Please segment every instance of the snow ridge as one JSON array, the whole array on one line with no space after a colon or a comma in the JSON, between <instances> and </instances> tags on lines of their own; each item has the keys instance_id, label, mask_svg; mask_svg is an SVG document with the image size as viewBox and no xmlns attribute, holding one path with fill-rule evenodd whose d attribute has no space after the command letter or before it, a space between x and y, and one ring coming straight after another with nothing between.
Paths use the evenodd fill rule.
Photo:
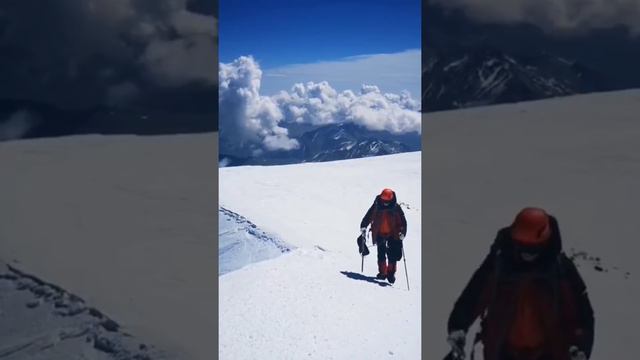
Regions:
<instances>
[{"instance_id":1,"label":"snow ridge","mask_svg":"<svg viewBox=\"0 0 640 360\"><path fill-rule=\"evenodd\" d=\"M94 308L88 307L83 299L59 287L7 265L6 271L0 272L0 319L0 336L3 340L0 346L0 358L7 359L42 358L70 358L82 353L92 359L114 359L125 360L142 359L151 360L168 358L157 350L145 344L137 342L132 336L123 331L119 324Z\"/></svg>"},{"instance_id":2,"label":"snow ridge","mask_svg":"<svg viewBox=\"0 0 640 360\"><path fill-rule=\"evenodd\" d=\"M293 247L280 240L273 235L268 234L260 229L253 223L244 217L234 212L223 207L219 207L219 212L219 260L219 274L222 275L252 263L273 258L291 251Z\"/></svg>"}]
</instances>

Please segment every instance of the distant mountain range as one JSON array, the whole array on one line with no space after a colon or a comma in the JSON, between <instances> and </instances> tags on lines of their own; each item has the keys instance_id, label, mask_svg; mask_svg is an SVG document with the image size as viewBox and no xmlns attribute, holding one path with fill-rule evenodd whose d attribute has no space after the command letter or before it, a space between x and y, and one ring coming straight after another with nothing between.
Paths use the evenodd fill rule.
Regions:
<instances>
[{"instance_id":1,"label":"distant mountain range","mask_svg":"<svg viewBox=\"0 0 640 360\"><path fill-rule=\"evenodd\" d=\"M301 146L297 149L290 151L273 151L250 157L241 157L223 153L219 155L220 162L226 166L249 165L268 165L326 161L351 159L421 150L421 143L420 134L416 133L400 134L395 134L385 131L373 131L352 123L339 123L317 127L302 133L296 138Z\"/></svg>"},{"instance_id":2,"label":"distant mountain range","mask_svg":"<svg viewBox=\"0 0 640 360\"><path fill-rule=\"evenodd\" d=\"M531 100L606 90L607 86L601 74L579 63L548 54L541 54L527 57L511 55L493 47L484 45L474 49L451 49L434 51L429 54L425 69L423 69L426 86L423 92L423 108L432 111Z\"/></svg>"},{"instance_id":3,"label":"distant mountain range","mask_svg":"<svg viewBox=\"0 0 640 360\"><path fill-rule=\"evenodd\" d=\"M440 6L431 4L424 7L423 17L425 26L423 41L423 80L422 107L425 112L540 99L566 95L640 87L640 73L637 69L640 58L640 40L630 36L621 28L594 31L588 34L561 36L546 33L531 25L513 25L479 24L470 19L461 11L444 9Z\"/></svg>"}]
</instances>

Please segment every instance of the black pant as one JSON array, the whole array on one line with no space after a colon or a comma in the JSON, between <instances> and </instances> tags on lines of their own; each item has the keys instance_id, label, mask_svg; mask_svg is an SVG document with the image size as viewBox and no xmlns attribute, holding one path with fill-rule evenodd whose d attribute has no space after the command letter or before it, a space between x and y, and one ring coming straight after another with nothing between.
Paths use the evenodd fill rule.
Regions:
<instances>
[{"instance_id":1,"label":"black pant","mask_svg":"<svg viewBox=\"0 0 640 360\"><path fill-rule=\"evenodd\" d=\"M377 245L377 256L378 262L384 262L388 257L389 263L394 263L402 259L402 249L403 245L401 240L396 240L389 238L384 238L380 237L376 239Z\"/></svg>"}]
</instances>

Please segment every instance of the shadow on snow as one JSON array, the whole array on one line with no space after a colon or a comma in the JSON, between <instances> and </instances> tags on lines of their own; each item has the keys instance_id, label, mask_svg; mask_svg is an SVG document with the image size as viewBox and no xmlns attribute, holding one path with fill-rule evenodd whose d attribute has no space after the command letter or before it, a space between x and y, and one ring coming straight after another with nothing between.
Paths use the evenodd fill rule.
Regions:
<instances>
[{"instance_id":1,"label":"shadow on snow","mask_svg":"<svg viewBox=\"0 0 640 360\"><path fill-rule=\"evenodd\" d=\"M349 271L341 271L340 273L346 276L351 279L364 281L376 284L380 286L391 286L390 284L385 282L379 281L376 277L363 275L363 274L351 272Z\"/></svg>"}]
</instances>

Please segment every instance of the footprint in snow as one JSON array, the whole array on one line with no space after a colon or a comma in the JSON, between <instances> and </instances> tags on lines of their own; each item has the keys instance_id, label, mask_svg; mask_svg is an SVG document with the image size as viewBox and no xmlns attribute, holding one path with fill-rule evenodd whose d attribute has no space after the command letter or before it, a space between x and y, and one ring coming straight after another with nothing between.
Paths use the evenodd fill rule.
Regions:
<instances>
[{"instance_id":1,"label":"footprint in snow","mask_svg":"<svg viewBox=\"0 0 640 360\"><path fill-rule=\"evenodd\" d=\"M590 266L596 271L605 273L609 273L609 268L603 264L600 257L594 256L589 254L585 251L578 251L572 247L567 253L570 260L578 267L582 265ZM625 271L618 266L612 266L612 272L622 273L625 279L629 279L630 275L629 271Z\"/></svg>"},{"instance_id":2,"label":"footprint in snow","mask_svg":"<svg viewBox=\"0 0 640 360\"><path fill-rule=\"evenodd\" d=\"M402 207L408 210L410 210L412 209L416 211L419 211L419 209L411 206L410 204L402 202L397 203Z\"/></svg>"}]
</instances>

